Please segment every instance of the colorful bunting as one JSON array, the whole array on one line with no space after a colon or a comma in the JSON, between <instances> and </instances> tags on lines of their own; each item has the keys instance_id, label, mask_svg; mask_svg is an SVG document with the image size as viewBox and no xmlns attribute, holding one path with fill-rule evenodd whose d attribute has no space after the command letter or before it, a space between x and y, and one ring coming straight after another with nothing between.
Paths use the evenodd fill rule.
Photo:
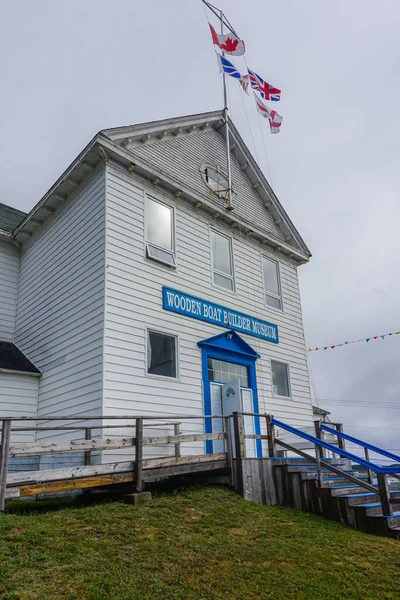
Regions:
<instances>
[{"instance_id":1,"label":"colorful bunting","mask_svg":"<svg viewBox=\"0 0 400 600\"><path fill-rule=\"evenodd\" d=\"M355 343L364 342L368 343L371 339L376 340L379 338L383 339L388 336L396 335L400 335L400 330L395 332L391 332L375 336L349 341L345 341L345 342L333 345L321 347L316 347L315 349L308 347L306 352L312 352L320 350L327 350L328 348L332 349L346 345Z\"/></svg>"}]
</instances>

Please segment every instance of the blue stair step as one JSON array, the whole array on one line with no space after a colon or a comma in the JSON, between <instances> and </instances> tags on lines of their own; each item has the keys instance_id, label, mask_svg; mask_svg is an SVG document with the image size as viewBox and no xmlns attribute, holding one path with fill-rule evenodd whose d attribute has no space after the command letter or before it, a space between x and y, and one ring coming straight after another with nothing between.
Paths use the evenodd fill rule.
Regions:
<instances>
[{"instance_id":1,"label":"blue stair step","mask_svg":"<svg viewBox=\"0 0 400 600\"><path fill-rule=\"evenodd\" d=\"M373 496L377 495L372 492L364 492L366 493L353 494L347 495L346 498L354 498L363 497ZM399 493L400 491L400 490L390 490L390 492L388 493L392 494ZM378 489L377 492L378 494Z\"/></svg>"},{"instance_id":2,"label":"blue stair step","mask_svg":"<svg viewBox=\"0 0 400 600\"><path fill-rule=\"evenodd\" d=\"M372 492L367 492L365 493L351 494L344 497L352 499L354 498L365 497L373 496L377 495ZM378 493L378 490L377 491Z\"/></svg>"}]
</instances>

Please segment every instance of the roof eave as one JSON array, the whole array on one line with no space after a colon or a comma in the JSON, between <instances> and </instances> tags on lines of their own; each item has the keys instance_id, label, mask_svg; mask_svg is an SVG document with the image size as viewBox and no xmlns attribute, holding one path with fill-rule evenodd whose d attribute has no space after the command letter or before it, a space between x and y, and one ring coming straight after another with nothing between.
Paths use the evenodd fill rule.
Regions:
<instances>
[{"instance_id":1,"label":"roof eave","mask_svg":"<svg viewBox=\"0 0 400 600\"><path fill-rule=\"evenodd\" d=\"M272 202L278 213L280 219L285 223L288 230L293 236L305 254L310 259L312 255L309 249L275 194L273 190L242 138L231 120L229 118L229 127L234 139L235 144L241 149L258 182L261 186L266 196L264 204L270 204ZM224 137L224 132L222 129L221 133ZM261 196L260 189L258 191Z\"/></svg>"},{"instance_id":2,"label":"roof eave","mask_svg":"<svg viewBox=\"0 0 400 600\"><path fill-rule=\"evenodd\" d=\"M105 129L100 132L108 138L115 142L119 142L131 135L135 137L146 134L150 135L163 130L169 130L178 127L184 128L190 125L198 125L207 122L211 123L220 120L223 116L223 110L218 110L209 112L171 118L158 121L153 121L134 125L130 125L116 128Z\"/></svg>"},{"instance_id":3,"label":"roof eave","mask_svg":"<svg viewBox=\"0 0 400 600\"><path fill-rule=\"evenodd\" d=\"M245 225L242 218L236 218L234 211L228 213L222 209L217 207L204 196L185 185L180 181L162 171L142 158L137 157L134 152L121 146L107 137L102 131L98 136L97 141L103 147L110 158L120 163L130 170L151 180L158 179L170 191L174 193L179 192L180 197L185 197L193 203L200 203L210 213L222 217L231 224L235 223L240 226ZM263 243L270 245L275 250L280 249L289 257L294 259L299 264L303 264L309 261L309 254L273 236L267 232L256 227L249 223L247 226L249 232Z\"/></svg>"},{"instance_id":4,"label":"roof eave","mask_svg":"<svg viewBox=\"0 0 400 600\"><path fill-rule=\"evenodd\" d=\"M0 238L12 239L13 234L11 234L13 233L2 229L0 229Z\"/></svg>"},{"instance_id":5,"label":"roof eave","mask_svg":"<svg viewBox=\"0 0 400 600\"><path fill-rule=\"evenodd\" d=\"M90 152L95 149L99 134L97 134L63 173L43 197L26 216L11 234L13 238L17 238L19 234L26 232L27 227L38 214L42 208L46 206L50 203L50 199L56 200L56 195L61 185L67 182L72 175L83 162ZM97 167L93 167L94 170Z\"/></svg>"}]
</instances>

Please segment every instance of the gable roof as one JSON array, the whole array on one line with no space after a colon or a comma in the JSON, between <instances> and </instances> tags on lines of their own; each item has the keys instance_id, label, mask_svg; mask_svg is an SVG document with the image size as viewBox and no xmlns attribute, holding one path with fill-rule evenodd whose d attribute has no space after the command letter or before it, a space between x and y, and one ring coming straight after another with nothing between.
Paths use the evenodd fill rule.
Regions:
<instances>
[{"instance_id":1,"label":"gable roof","mask_svg":"<svg viewBox=\"0 0 400 600\"><path fill-rule=\"evenodd\" d=\"M21 222L26 215L26 213L14 208L1 203L0 204L0 230L11 233Z\"/></svg>"},{"instance_id":2,"label":"gable roof","mask_svg":"<svg viewBox=\"0 0 400 600\"><path fill-rule=\"evenodd\" d=\"M255 360L261 356L246 342L246 341L233 330L227 330L227 331L197 343L200 348L208 348L224 350L229 350L229 352L249 357Z\"/></svg>"},{"instance_id":3,"label":"gable roof","mask_svg":"<svg viewBox=\"0 0 400 600\"><path fill-rule=\"evenodd\" d=\"M0 370L11 371L36 375L41 375L41 373L17 347L11 342L0 341Z\"/></svg>"},{"instance_id":4,"label":"gable roof","mask_svg":"<svg viewBox=\"0 0 400 600\"><path fill-rule=\"evenodd\" d=\"M45 195L13 231L13 236L20 243L25 235L30 237L37 228L54 213L58 205L64 202L99 164L113 160L138 176L151 181L153 185L158 185L207 212L233 227L237 226L244 233L291 258L298 264L306 263L312 255L280 203L232 122L228 119L230 134L230 147L238 166L246 175L252 190L260 200L259 207L268 217L273 226L269 229L261 224L254 218L250 221L238 210L228 211L221 200L218 206L216 195L211 197L203 190L196 190L175 173L170 172L163 162L156 164L150 161L140 149L145 145L161 141L167 141L179 136L188 136L212 128L226 143L223 110L216 111L103 130L98 133L71 164Z\"/></svg>"},{"instance_id":5,"label":"gable roof","mask_svg":"<svg viewBox=\"0 0 400 600\"><path fill-rule=\"evenodd\" d=\"M185 136L189 136L211 128L218 132L225 147L226 141L226 131L223 110L211 112L105 130L101 132L111 140L131 152L135 158L135 163L145 159L162 170L169 152L173 153L176 159L177 140ZM252 191L259 196L262 210L274 226L268 230L273 242L277 242L277 246L281 245L283 240L286 245L300 251L304 256L303 262L307 261L311 254L304 241L280 203L264 175L260 169L232 121L228 117L230 136L230 147L232 158L236 160L240 171L244 172ZM238 222L248 226L248 232L252 231L252 223L246 217L246 211L235 211L227 217L220 200L220 207L228 220L235 221L235 216L239 217ZM214 206L218 206L217 198L214 194L213 199ZM261 231L265 224L261 217ZM200 192L204 197L204 191L200 188ZM188 144L187 151L191 151Z\"/></svg>"}]
</instances>

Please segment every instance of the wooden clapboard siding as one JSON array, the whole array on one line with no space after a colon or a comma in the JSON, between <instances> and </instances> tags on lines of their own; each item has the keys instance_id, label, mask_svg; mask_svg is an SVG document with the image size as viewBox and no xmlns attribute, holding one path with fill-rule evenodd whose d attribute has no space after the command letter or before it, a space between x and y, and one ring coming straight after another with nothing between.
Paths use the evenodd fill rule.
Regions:
<instances>
[{"instance_id":1,"label":"wooden clapboard siding","mask_svg":"<svg viewBox=\"0 0 400 600\"><path fill-rule=\"evenodd\" d=\"M212 128L202 131L197 131L188 136L179 136L172 139L160 141L153 139L144 145L134 147L134 153L177 178L190 188L201 194L207 193L207 189L199 173L199 169L203 164L218 165L225 171L226 159L226 143L219 133ZM233 152L231 154L231 165L234 193L235 216L240 217L260 228L265 230L282 240L283 236L281 231L275 224L270 214L265 208L261 200L249 183L244 172L240 167ZM223 209L223 201L214 198L215 202Z\"/></svg>"},{"instance_id":2,"label":"wooden clapboard siding","mask_svg":"<svg viewBox=\"0 0 400 600\"><path fill-rule=\"evenodd\" d=\"M102 165L66 200L56 212L33 236L22 248L15 339L18 346L43 373L40 383L38 410L38 416L58 415L100 414L102 406L104 294L105 248L105 173ZM37 439L83 437L82 433L67 434L63 432L37 432Z\"/></svg>"},{"instance_id":3,"label":"wooden clapboard siding","mask_svg":"<svg viewBox=\"0 0 400 600\"><path fill-rule=\"evenodd\" d=\"M270 412L297 426L308 425L312 422L311 404L300 300L296 266L289 259L263 248L240 232L197 211L184 200L176 200L169 194L151 186L141 179L110 163L107 167L107 254L105 342L104 413L141 414L203 414L203 399L201 381L201 354L196 342L223 332L223 328L162 310L162 286L167 285L179 290L277 324L281 343L277 345L243 334L243 338L261 355L257 365L260 412ZM177 270L172 270L144 258L144 202L145 192L164 201L176 208L176 246ZM146 327L177 335L179 340L179 380L170 380L146 376ZM212 285L209 229L211 225L220 231L233 237L236 294L220 290ZM264 305L261 253L280 262L284 312L271 309ZM289 399L273 398L270 359L283 361L289 364L293 397ZM202 452L202 444L190 448ZM196 425L200 431L203 425L200 419ZM182 426L183 434L188 424Z\"/></svg>"},{"instance_id":4,"label":"wooden clapboard siding","mask_svg":"<svg viewBox=\"0 0 400 600\"><path fill-rule=\"evenodd\" d=\"M15 416L27 416L32 417L36 416L38 397L39 378L32 375L0 372L0 417ZM34 432L12 432L11 439L12 443L32 443L36 440ZM35 427L36 422L30 422L29 426ZM16 423L15 426L22 426L22 422Z\"/></svg>"},{"instance_id":5,"label":"wooden clapboard siding","mask_svg":"<svg viewBox=\"0 0 400 600\"><path fill-rule=\"evenodd\" d=\"M14 337L14 331L16 306L19 272L19 249L9 241L4 241L0 240L0 340L7 341L13 341Z\"/></svg>"}]
</instances>

